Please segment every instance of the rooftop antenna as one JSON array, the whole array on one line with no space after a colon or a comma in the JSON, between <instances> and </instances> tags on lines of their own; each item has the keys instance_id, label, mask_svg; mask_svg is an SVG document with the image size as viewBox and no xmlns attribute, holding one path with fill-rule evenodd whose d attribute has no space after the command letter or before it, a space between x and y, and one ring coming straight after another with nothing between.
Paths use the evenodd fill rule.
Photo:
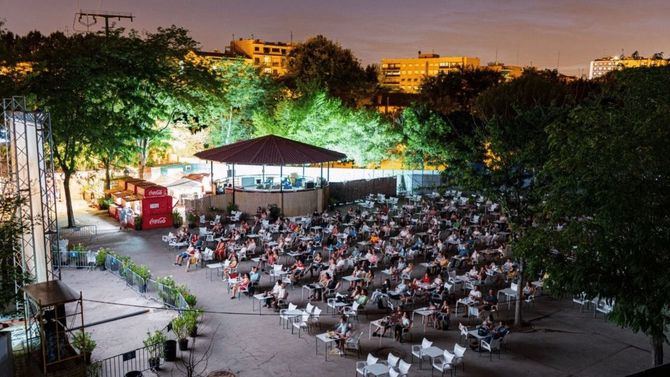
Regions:
<instances>
[{"instance_id":1,"label":"rooftop antenna","mask_svg":"<svg viewBox=\"0 0 670 377\"><path fill-rule=\"evenodd\" d=\"M293 33L291 29L290 34L290 43L292 46L293 42Z\"/></svg>"},{"instance_id":2,"label":"rooftop antenna","mask_svg":"<svg viewBox=\"0 0 670 377\"><path fill-rule=\"evenodd\" d=\"M495 65L498 65L498 49L496 46L495 55Z\"/></svg>"},{"instance_id":3,"label":"rooftop antenna","mask_svg":"<svg viewBox=\"0 0 670 377\"><path fill-rule=\"evenodd\" d=\"M105 24L104 27L106 36L109 36L110 29L114 27L114 23L110 26L110 19L120 21L123 19L128 19L132 22L134 20L134 16L129 12L96 11L92 10L79 10L79 12L75 13L75 18L79 24L86 26L88 33L90 27L96 24L98 19L99 18L103 19Z\"/></svg>"},{"instance_id":4,"label":"rooftop antenna","mask_svg":"<svg viewBox=\"0 0 670 377\"><path fill-rule=\"evenodd\" d=\"M557 54L557 61L556 70L558 71L560 64L560 49Z\"/></svg>"}]
</instances>

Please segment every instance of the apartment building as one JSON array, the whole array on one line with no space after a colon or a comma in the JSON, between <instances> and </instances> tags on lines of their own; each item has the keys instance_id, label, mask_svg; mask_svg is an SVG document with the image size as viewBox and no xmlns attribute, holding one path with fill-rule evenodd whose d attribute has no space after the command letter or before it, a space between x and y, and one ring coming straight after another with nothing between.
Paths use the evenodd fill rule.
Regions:
<instances>
[{"instance_id":1,"label":"apartment building","mask_svg":"<svg viewBox=\"0 0 670 377\"><path fill-rule=\"evenodd\" d=\"M448 56L442 57L435 53L425 54L419 53L417 58L392 58L382 59L380 74L380 80L381 84L390 88L409 93L414 93L418 92L421 83L425 77L434 76L441 72L448 73L463 68L477 68L480 64L480 59L476 57L456 56Z\"/></svg>"},{"instance_id":2,"label":"apartment building","mask_svg":"<svg viewBox=\"0 0 670 377\"><path fill-rule=\"evenodd\" d=\"M621 55L622 56L605 57L591 61L589 69L589 79L593 79L601 77L612 71L619 70L626 68L655 67L668 65L668 60L657 55L651 58L644 58L636 54L628 57Z\"/></svg>"},{"instance_id":3,"label":"apartment building","mask_svg":"<svg viewBox=\"0 0 670 377\"><path fill-rule=\"evenodd\" d=\"M288 65L288 56L293 47L291 43L277 42L268 42L257 39L239 39L231 41L229 51L234 54L240 55L250 60L253 65L260 68L262 72L279 76L286 74Z\"/></svg>"}]
</instances>

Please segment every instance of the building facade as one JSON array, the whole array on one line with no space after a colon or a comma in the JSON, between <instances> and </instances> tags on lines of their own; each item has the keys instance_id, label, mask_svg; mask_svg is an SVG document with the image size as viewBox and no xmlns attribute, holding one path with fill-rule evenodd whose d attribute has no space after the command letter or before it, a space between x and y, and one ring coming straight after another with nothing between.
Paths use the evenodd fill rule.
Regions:
<instances>
[{"instance_id":1,"label":"building facade","mask_svg":"<svg viewBox=\"0 0 670 377\"><path fill-rule=\"evenodd\" d=\"M288 55L293 48L293 44L280 42L268 42L257 39L239 39L231 41L229 51L231 53L239 55L250 60L253 65L260 68L262 72L279 76L286 74L288 65Z\"/></svg>"},{"instance_id":2,"label":"building facade","mask_svg":"<svg viewBox=\"0 0 670 377\"><path fill-rule=\"evenodd\" d=\"M436 54L420 54L415 58L399 58L395 59L389 58L381 60L380 80L381 84L389 88L408 93L414 93L418 92L421 83L425 77L434 76L441 72L448 73L463 68L476 68L480 66L480 61L478 57L450 56L441 57Z\"/></svg>"},{"instance_id":3,"label":"building facade","mask_svg":"<svg viewBox=\"0 0 670 377\"><path fill-rule=\"evenodd\" d=\"M603 76L610 72L627 68L655 67L668 65L668 60L660 58L627 57L623 56L616 56L612 57L606 57L594 60L590 62L589 73L589 79L595 79Z\"/></svg>"}]
</instances>

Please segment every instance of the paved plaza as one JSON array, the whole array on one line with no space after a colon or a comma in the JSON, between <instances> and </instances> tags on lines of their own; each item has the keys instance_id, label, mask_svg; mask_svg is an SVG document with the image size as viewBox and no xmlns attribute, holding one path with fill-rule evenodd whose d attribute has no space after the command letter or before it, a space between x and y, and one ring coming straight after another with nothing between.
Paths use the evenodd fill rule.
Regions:
<instances>
[{"instance_id":1,"label":"paved plaza","mask_svg":"<svg viewBox=\"0 0 670 377\"><path fill-rule=\"evenodd\" d=\"M178 283L186 284L198 298L198 305L211 312L223 312L206 314L195 345L197 351L202 352L212 341L212 350L207 370L229 370L240 376L343 376L355 374L355 360L361 360L370 352L384 359L389 351L411 362L411 344L419 344L424 335L422 326L415 326L409 339L403 345L388 338L368 340L368 323L384 315L370 305L369 316L361 315L360 322L355 322L356 329L365 331L362 340L362 358L350 354L345 357L329 354L328 361L324 360L323 344L319 344L319 353L315 354L315 334L291 335L291 331L280 327L277 314L268 311L252 313L252 301L247 297L231 300L223 282L218 279L209 280L206 270L199 268L186 273L183 267L173 266L175 251L167 248L160 238L169 230L118 232L118 226L103 213L79 206L80 223L98 224L99 235L90 245L92 249L104 246L131 257L137 263L149 265L154 276L172 275ZM465 355L465 371L458 370L457 375L478 376L615 376L630 374L647 368L650 363L649 341L646 337L618 327L598 316L594 320L592 312L582 312L568 300L558 300L542 295L533 307L524 307L524 318L532 324L526 331L510 333L508 340L509 348L490 361L487 355L468 349ZM105 271L73 270L63 274L64 281L83 291L84 299L109 300L111 296L103 288L116 289L124 283L109 281L117 278ZM441 331L428 327L424 336L441 348L451 349L459 339L458 320L467 325L467 318L452 320L451 330ZM101 339L120 337L127 321L145 321L147 316L139 316L110 325L93 328L96 340L105 348L109 343ZM96 314L103 310L105 319L131 311L127 308L111 306L105 308L87 303L86 310ZM128 350L142 346L145 330L123 334ZM411 376L429 376L431 372L428 361L423 363L423 371L415 359L410 372ZM304 306L300 287L290 290L288 301ZM334 326L338 319L327 314L322 321L324 329ZM497 317L508 321L514 314L503 306ZM268 274L261 279L262 289L269 288L271 283ZM160 375L172 375L173 366L169 363ZM241 272L250 270L251 262L241 262ZM123 352L120 346L114 345L113 351ZM124 295L139 295L127 289ZM158 322L147 326L164 326ZM147 301L150 306L158 304ZM108 350L98 352L109 354Z\"/></svg>"}]
</instances>

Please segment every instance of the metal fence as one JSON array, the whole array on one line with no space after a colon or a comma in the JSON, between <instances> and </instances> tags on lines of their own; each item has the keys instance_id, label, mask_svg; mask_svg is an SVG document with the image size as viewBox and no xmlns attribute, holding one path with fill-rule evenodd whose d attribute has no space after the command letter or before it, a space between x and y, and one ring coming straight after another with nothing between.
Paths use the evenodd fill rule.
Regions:
<instances>
[{"instance_id":1,"label":"metal fence","mask_svg":"<svg viewBox=\"0 0 670 377\"><path fill-rule=\"evenodd\" d=\"M146 280L129 269L123 267L123 263L118 259L111 255L107 255L105 261L105 268L112 273L118 276L125 281L128 286L140 293L145 293L146 289Z\"/></svg>"},{"instance_id":2,"label":"metal fence","mask_svg":"<svg viewBox=\"0 0 670 377\"><path fill-rule=\"evenodd\" d=\"M61 250L54 253L52 261L58 268L96 268L96 257L97 253L91 251Z\"/></svg>"},{"instance_id":3,"label":"metal fence","mask_svg":"<svg viewBox=\"0 0 670 377\"><path fill-rule=\"evenodd\" d=\"M62 238L68 239L72 241L82 241L86 240L89 242L93 240L97 235L97 225L82 225L69 228L66 227L60 228L60 234Z\"/></svg>"},{"instance_id":4,"label":"metal fence","mask_svg":"<svg viewBox=\"0 0 670 377\"><path fill-rule=\"evenodd\" d=\"M175 289L167 286L151 279L148 279L146 285L146 289L144 293L147 297L163 304L168 307L180 310L190 309L181 293Z\"/></svg>"},{"instance_id":5,"label":"metal fence","mask_svg":"<svg viewBox=\"0 0 670 377\"><path fill-rule=\"evenodd\" d=\"M120 260L110 255L106 255L105 266L107 270L123 279L127 285L148 298L159 302L168 307L180 310L190 309L181 293L177 290L151 279L144 279L129 269L125 268Z\"/></svg>"},{"instance_id":6,"label":"metal fence","mask_svg":"<svg viewBox=\"0 0 670 377\"><path fill-rule=\"evenodd\" d=\"M162 343L150 346L140 348L101 360L95 362L88 367L87 377L124 377L128 372L135 371L141 372L159 367L162 361Z\"/></svg>"}]
</instances>

